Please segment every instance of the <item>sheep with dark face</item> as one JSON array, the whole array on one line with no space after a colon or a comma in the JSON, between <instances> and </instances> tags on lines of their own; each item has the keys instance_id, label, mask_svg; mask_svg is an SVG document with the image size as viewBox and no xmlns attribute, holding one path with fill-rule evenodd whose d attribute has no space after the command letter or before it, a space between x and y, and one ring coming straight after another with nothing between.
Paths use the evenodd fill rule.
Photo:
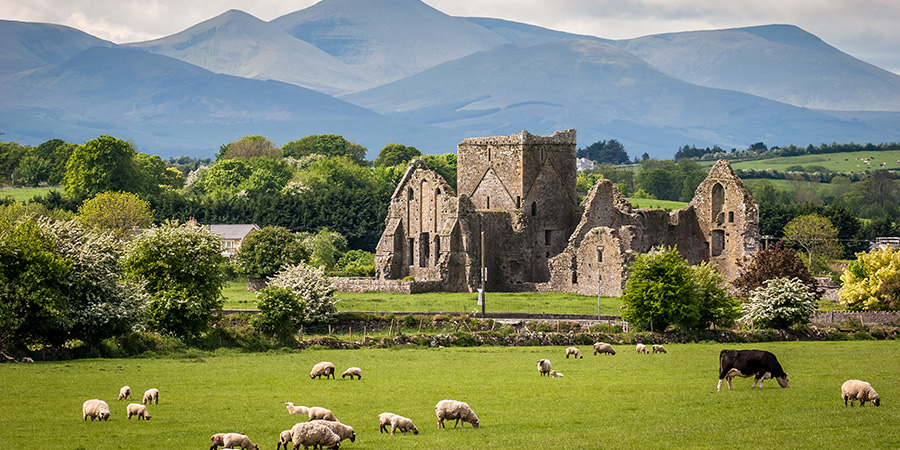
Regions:
<instances>
[{"instance_id":1,"label":"sheep with dark face","mask_svg":"<svg viewBox=\"0 0 900 450\"><path fill-rule=\"evenodd\" d=\"M652 353L667 353L667 351L663 346L658 344L654 344L653 346L652 344Z\"/></svg>"},{"instance_id":2,"label":"sheep with dark face","mask_svg":"<svg viewBox=\"0 0 900 450\"><path fill-rule=\"evenodd\" d=\"M145 404L150 404L151 402L154 404L158 404L159 393L158 389L153 388L146 390L143 396L142 403Z\"/></svg>"},{"instance_id":3,"label":"sheep with dark face","mask_svg":"<svg viewBox=\"0 0 900 450\"><path fill-rule=\"evenodd\" d=\"M610 344L602 342L598 342L593 345L594 349L594 355L601 354L606 354L615 355L616 353L612 346Z\"/></svg>"},{"instance_id":4,"label":"sheep with dark face","mask_svg":"<svg viewBox=\"0 0 900 450\"><path fill-rule=\"evenodd\" d=\"M541 376L549 375L552 369L551 362L547 359L539 359L537 368Z\"/></svg>"},{"instance_id":5,"label":"sheep with dark face","mask_svg":"<svg viewBox=\"0 0 900 450\"><path fill-rule=\"evenodd\" d=\"M342 379L343 379L348 376L352 379L351 380L355 377L357 377L357 379L361 379L361 369L358 367L351 367L342 373Z\"/></svg>"},{"instance_id":6,"label":"sheep with dark face","mask_svg":"<svg viewBox=\"0 0 900 450\"><path fill-rule=\"evenodd\" d=\"M137 416L139 420L149 420L153 417L149 413L147 409L143 404L136 403L132 403L127 406L127 417L129 421L132 416Z\"/></svg>"},{"instance_id":7,"label":"sheep with dark face","mask_svg":"<svg viewBox=\"0 0 900 450\"><path fill-rule=\"evenodd\" d=\"M326 379L330 377L333 379L335 378L335 367L331 362L324 362L317 363L312 369L310 373L310 378L321 378L323 375Z\"/></svg>"},{"instance_id":8,"label":"sheep with dark face","mask_svg":"<svg viewBox=\"0 0 900 450\"><path fill-rule=\"evenodd\" d=\"M566 350L566 359L568 359L570 355L574 356L576 358L583 358L583 356L578 348L574 347L567 347Z\"/></svg>"},{"instance_id":9,"label":"sheep with dark face","mask_svg":"<svg viewBox=\"0 0 900 450\"><path fill-rule=\"evenodd\" d=\"M126 399L131 400L132 398L132 392L130 387L126 385L121 388L119 393L117 396L117 400L122 400Z\"/></svg>"},{"instance_id":10,"label":"sheep with dark face","mask_svg":"<svg viewBox=\"0 0 900 450\"><path fill-rule=\"evenodd\" d=\"M83 419L85 422L89 416L93 422L95 418L101 421L107 421L111 415L109 405L105 402L98 399L92 399L84 402L83 405Z\"/></svg>"},{"instance_id":11,"label":"sheep with dark face","mask_svg":"<svg viewBox=\"0 0 900 450\"><path fill-rule=\"evenodd\" d=\"M640 343L636 345L636 352L639 354L643 353L645 354L649 354L649 352L645 344Z\"/></svg>"},{"instance_id":12,"label":"sheep with dark face","mask_svg":"<svg viewBox=\"0 0 900 450\"><path fill-rule=\"evenodd\" d=\"M846 407L847 405L848 399L852 408L854 405L854 401L859 400L861 408L868 401L875 406L880 406L880 398L876 392L868 382L857 380L848 380L842 384L841 391L842 391L841 395Z\"/></svg>"},{"instance_id":13,"label":"sheep with dark face","mask_svg":"<svg viewBox=\"0 0 900 450\"><path fill-rule=\"evenodd\" d=\"M393 436L395 435L395 430L400 430L404 434L410 431L415 435L419 434L419 429L414 425L411 419L405 417L394 415L391 419L391 426L390 435Z\"/></svg>"},{"instance_id":14,"label":"sheep with dark face","mask_svg":"<svg viewBox=\"0 0 900 450\"><path fill-rule=\"evenodd\" d=\"M455 429L462 419L464 429L466 422L470 423L475 428L479 428L479 420L477 416L467 403L453 400L442 400L435 405L435 410L438 421L439 428L444 428L444 419L456 420L454 427Z\"/></svg>"}]
</instances>

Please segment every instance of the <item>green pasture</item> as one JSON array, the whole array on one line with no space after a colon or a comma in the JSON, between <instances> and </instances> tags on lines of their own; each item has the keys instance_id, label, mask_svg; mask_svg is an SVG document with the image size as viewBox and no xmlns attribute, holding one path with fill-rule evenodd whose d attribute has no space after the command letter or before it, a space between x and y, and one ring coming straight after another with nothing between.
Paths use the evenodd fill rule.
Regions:
<instances>
[{"instance_id":1,"label":"green pasture","mask_svg":"<svg viewBox=\"0 0 900 450\"><path fill-rule=\"evenodd\" d=\"M583 345L584 359L565 359L563 347L400 348L357 350L313 350L239 354L224 351L163 359L84 360L62 362L0 365L3 387L0 391L0 427L7 448L136 449L208 449L210 435L220 432L244 432L264 450L275 448L279 433L307 417L288 414L282 402L326 407L357 432L357 442L344 441L342 449L674 449L718 449L727 447L814 449L900 448L900 385L894 382L900 362L900 344L896 341L848 341L769 343L739 345L705 344L667 344L668 354L636 355L632 345L618 346L616 356L595 356ZM736 378L734 391L715 392L719 350L726 348L763 348L774 352L790 377L790 388L782 389L771 379L763 389L750 390L751 380ZM437 430L433 406L442 399L465 400L479 416L481 427ZM841 382L853 378L870 381L883 399L882 407L846 408L839 397ZM126 401L115 401L120 386L128 384L138 398L149 387L160 389L160 403L148 406L152 421L125 420ZM379 433L377 414L388 411L410 417L421 430L420 435L394 436ZM323 359L334 363L339 372L352 365L363 368L363 380L309 380L309 368ZM113 414L108 422L82 422L81 402L96 397L109 403ZM549 358L564 378L540 378L535 366L539 358Z\"/></svg>"},{"instance_id":2,"label":"green pasture","mask_svg":"<svg viewBox=\"0 0 900 450\"><path fill-rule=\"evenodd\" d=\"M795 165L807 166L811 165L822 166L829 170L837 172L862 172L867 170L888 169L900 169L900 150L893 150L889 151L877 152L867 151L795 156L789 157L779 157L752 161L732 162L733 169L755 169L759 170L770 169L784 171L787 167ZM864 164L863 159L869 160L870 164ZM703 162L710 165L715 162ZM883 168L880 163L886 163Z\"/></svg>"},{"instance_id":3,"label":"green pasture","mask_svg":"<svg viewBox=\"0 0 900 450\"><path fill-rule=\"evenodd\" d=\"M687 207L688 203L684 202L673 201L652 199L636 198L627 198L634 208L653 209L662 209L670 211L680 209Z\"/></svg>"},{"instance_id":4,"label":"green pasture","mask_svg":"<svg viewBox=\"0 0 900 450\"><path fill-rule=\"evenodd\" d=\"M0 189L0 199L10 197L15 201L22 202L30 200L36 196L42 196L48 193L52 190L62 190L61 187L4 187Z\"/></svg>"}]
</instances>

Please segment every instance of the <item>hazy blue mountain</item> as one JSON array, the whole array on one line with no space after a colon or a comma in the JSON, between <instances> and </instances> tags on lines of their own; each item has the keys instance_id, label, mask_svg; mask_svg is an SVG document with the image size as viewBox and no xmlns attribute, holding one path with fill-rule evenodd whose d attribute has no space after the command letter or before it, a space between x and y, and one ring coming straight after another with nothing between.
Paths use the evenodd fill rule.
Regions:
<instances>
[{"instance_id":1,"label":"hazy blue mountain","mask_svg":"<svg viewBox=\"0 0 900 450\"><path fill-rule=\"evenodd\" d=\"M655 35L617 42L626 50L660 69L684 80L703 86L735 90L807 108L841 110L900 111L900 76L854 58L825 43L815 36L797 27L789 25L768 25L755 27L708 31L696 31Z\"/></svg>"},{"instance_id":2,"label":"hazy blue mountain","mask_svg":"<svg viewBox=\"0 0 900 450\"><path fill-rule=\"evenodd\" d=\"M613 43L614 41L593 36L581 35L558 31L528 24L493 18L470 17L465 19L477 25L481 26L494 32L506 39L509 43L523 45L534 45L546 43L556 40L575 39L582 39L595 40L607 43Z\"/></svg>"},{"instance_id":3,"label":"hazy blue mountain","mask_svg":"<svg viewBox=\"0 0 900 450\"><path fill-rule=\"evenodd\" d=\"M502 46L440 65L400 81L343 97L357 104L401 118L457 130L467 135L508 134L523 129L539 134L567 128L578 128L580 143L586 145L600 139L616 138L625 144L630 154L649 153L654 156L669 157L678 147L687 144L745 147L747 143L761 141L786 145L855 140L859 142L889 138L890 134L859 123L737 92L697 86L672 77L618 47L594 41L568 40L533 46Z\"/></svg>"},{"instance_id":4,"label":"hazy blue mountain","mask_svg":"<svg viewBox=\"0 0 900 450\"><path fill-rule=\"evenodd\" d=\"M114 44L67 26L41 23L35 23L0 20L0 75L54 65L62 62L74 56L88 48L96 46L113 46Z\"/></svg>"},{"instance_id":5,"label":"hazy blue mountain","mask_svg":"<svg viewBox=\"0 0 900 450\"><path fill-rule=\"evenodd\" d=\"M297 38L308 42L348 64L362 68L385 82L402 78L438 64L508 42L503 37L483 27L461 18L448 16L418 0L324 0L308 8L277 18L271 22Z\"/></svg>"},{"instance_id":6,"label":"hazy blue mountain","mask_svg":"<svg viewBox=\"0 0 900 450\"><path fill-rule=\"evenodd\" d=\"M330 94L349 92L374 85L365 72L348 65L306 42L292 36L271 24L238 10L232 10L170 36L155 40L131 44L129 46L172 57L215 72L247 78L282 81Z\"/></svg>"}]
</instances>

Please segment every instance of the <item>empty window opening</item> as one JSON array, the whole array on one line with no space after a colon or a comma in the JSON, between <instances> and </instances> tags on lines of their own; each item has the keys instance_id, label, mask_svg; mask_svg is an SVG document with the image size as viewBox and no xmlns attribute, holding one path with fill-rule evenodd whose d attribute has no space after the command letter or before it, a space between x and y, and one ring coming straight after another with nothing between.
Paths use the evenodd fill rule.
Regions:
<instances>
[{"instance_id":1,"label":"empty window opening","mask_svg":"<svg viewBox=\"0 0 900 450\"><path fill-rule=\"evenodd\" d=\"M598 248L597 251L597 259L598 263L602 263L603 261L603 250L600 248Z\"/></svg>"},{"instance_id":2,"label":"empty window opening","mask_svg":"<svg viewBox=\"0 0 900 450\"><path fill-rule=\"evenodd\" d=\"M572 284L578 284L577 272L573 270L571 280L572 278Z\"/></svg>"},{"instance_id":3,"label":"empty window opening","mask_svg":"<svg viewBox=\"0 0 900 450\"><path fill-rule=\"evenodd\" d=\"M728 214L728 221L729 223L733 223L734 221L734 213L733 211L729 211Z\"/></svg>"},{"instance_id":4,"label":"empty window opening","mask_svg":"<svg viewBox=\"0 0 900 450\"><path fill-rule=\"evenodd\" d=\"M490 209L490 196L487 196L486 199L486 209Z\"/></svg>"},{"instance_id":5,"label":"empty window opening","mask_svg":"<svg viewBox=\"0 0 900 450\"><path fill-rule=\"evenodd\" d=\"M545 230L545 235L544 237L545 245L551 245L551 230Z\"/></svg>"},{"instance_id":6,"label":"empty window opening","mask_svg":"<svg viewBox=\"0 0 900 450\"><path fill-rule=\"evenodd\" d=\"M436 235L434 238L434 255L435 257L434 260L436 266L440 257L441 246L440 241L440 236Z\"/></svg>"},{"instance_id":7,"label":"empty window opening","mask_svg":"<svg viewBox=\"0 0 900 450\"><path fill-rule=\"evenodd\" d=\"M420 249L419 256L419 267L427 267L430 257L430 244L429 233L421 233L419 240Z\"/></svg>"},{"instance_id":8,"label":"empty window opening","mask_svg":"<svg viewBox=\"0 0 900 450\"><path fill-rule=\"evenodd\" d=\"M532 202L531 207L531 216L536 216L536 211L537 207L536 206L536 202Z\"/></svg>"},{"instance_id":9,"label":"empty window opening","mask_svg":"<svg viewBox=\"0 0 900 450\"><path fill-rule=\"evenodd\" d=\"M413 238L409 238L408 241L408 265L413 267L414 263L414 249L415 241Z\"/></svg>"},{"instance_id":10,"label":"empty window opening","mask_svg":"<svg viewBox=\"0 0 900 450\"><path fill-rule=\"evenodd\" d=\"M487 150L488 151L487 156L488 161L490 162L491 160L491 149L489 146Z\"/></svg>"},{"instance_id":11,"label":"empty window opening","mask_svg":"<svg viewBox=\"0 0 900 450\"><path fill-rule=\"evenodd\" d=\"M408 193L408 198L411 202L414 198L414 192L412 188L408 188L407 195Z\"/></svg>"},{"instance_id":12,"label":"empty window opening","mask_svg":"<svg viewBox=\"0 0 900 450\"><path fill-rule=\"evenodd\" d=\"M725 235L724 230L712 230L712 243L711 247L712 249L712 256L720 256L724 250L725 246Z\"/></svg>"},{"instance_id":13,"label":"empty window opening","mask_svg":"<svg viewBox=\"0 0 900 450\"><path fill-rule=\"evenodd\" d=\"M516 208L521 208L521 196L517 196L516 199Z\"/></svg>"}]
</instances>

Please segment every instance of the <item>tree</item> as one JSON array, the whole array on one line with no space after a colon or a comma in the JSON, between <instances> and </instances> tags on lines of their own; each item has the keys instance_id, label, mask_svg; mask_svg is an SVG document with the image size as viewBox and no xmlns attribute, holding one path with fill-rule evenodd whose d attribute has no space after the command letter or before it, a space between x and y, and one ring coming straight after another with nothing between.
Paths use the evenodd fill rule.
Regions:
<instances>
[{"instance_id":1,"label":"tree","mask_svg":"<svg viewBox=\"0 0 900 450\"><path fill-rule=\"evenodd\" d=\"M89 141L76 148L66 164L65 191L72 198L87 198L104 191L123 191L139 193L144 191L144 186L138 185L141 179L134 160L136 153L129 142L105 135Z\"/></svg>"},{"instance_id":2,"label":"tree","mask_svg":"<svg viewBox=\"0 0 900 450\"><path fill-rule=\"evenodd\" d=\"M719 286L724 285L724 279L710 263L706 262L691 267L693 281L696 287L699 315L698 324L704 326L713 325L724 328L731 327L740 315L739 305L736 299L729 297L726 291Z\"/></svg>"},{"instance_id":3,"label":"tree","mask_svg":"<svg viewBox=\"0 0 900 450\"><path fill-rule=\"evenodd\" d=\"M150 226L153 221L153 213L150 208L149 202L141 199L136 194L125 192L103 192L85 201L79 209L78 218L81 223L97 231L112 233L116 238L124 240L132 237L137 230Z\"/></svg>"},{"instance_id":4,"label":"tree","mask_svg":"<svg viewBox=\"0 0 900 450\"><path fill-rule=\"evenodd\" d=\"M842 274L840 278L843 284L842 288L839 292L841 303L853 310L881 310L897 307L900 294L900 249L888 247L857 254L857 259L851 262Z\"/></svg>"},{"instance_id":5,"label":"tree","mask_svg":"<svg viewBox=\"0 0 900 450\"><path fill-rule=\"evenodd\" d=\"M357 164L364 165L367 149L361 145L350 142L340 135L330 134L323 135L310 135L295 141L290 141L282 147L283 155L286 157L300 158L308 155L317 153L328 157L341 156L345 156L349 158Z\"/></svg>"},{"instance_id":6,"label":"tree","mask_svg":"<svg viewBox=\"0 0 900 450\"><path fill-rule=\"evenodd\" d=\"M206 229L189 223L166 222L139 235L128 245L123 264L128 278L144 285L149 298L148 315L150 326L158 330L188 337L198 334L208 326L212 309L220 308L223 301L221 293L224 283L224 268L226 261L220 252L220 237Z\"/></svg>"},{"instance_id":7,"label":"tree","mask_svg":"<svg viewBox=\"0 0 900 450\"><path fill-rule=\"evenodd\" d=\"M16 180L17 183L25 186L36 186L40 183L46 182L50 177L52 169L52 165L50 161L40 158L32 151L21 159L16 170L17 175Z\"/></svg>"},{"instance_id":8,"label":"tree","mask_svg":"<svg viewBox=\"0 0 900 450\"><path fill-rule=\"evenodd\" d=\"M797 245L804 249L808 257L808 267L813 270L813 258L824 259L831 259L840 255L843 249L838 241L838 231L828 219L817 214L809 214L792 219L784 228L784 236L787 243Z\"/></svg>"},{"instance_id":9,"label":"tree","mask_svg":"<svg viewBox=\"0 0 900 450\"><path fill-rule=\"evenodd\" d=\"M321 268L328 272L334 268L342 254L346 251L347 245L346 239L340 233L329 231L326 227L313 234L304 233L301 238L304 246L310 256L309 261L309 265Z\"/></svg>"},{"instance_id":10,"label":"tree","mask_svg":"<svg viewBox=\"0 0 900 450\"><path fill-rule=\"evenodd\" d=\"M630 273L621 298L626 307L622 318L640 329L649 329L662 332L671 324L686 328L692 327L698 323L700 316L697 288L693 279L691 269L674 248L659 248L636 257L629 267Z\"/></svg>"},{"instance_id":11,"label":"tree","mask_svg":"<svg viewBox=\"0 0 900 450\"><path fill-rule=\"evenodd\" d=\"M578 158L586 158L601 164L603 163L614 164L624 164L629 162L629 157L625 150L623 145L613 138L608 141L602 140L594 143L585 148L578 150L576 154Z\"/></svg>"},{"instance_id":12,"label":"tree","mask_svg":"<svg viewBox=\"0 0 900 450\"><path fill-rule=\"evenodd\" d=\"M759 287L752 291L748 301L742 308L743 315L740 320L749 323L765 328L784 329L788 328L795 324L806 324L816 311L816 297L812 294L804 283L797 279L777 278L766 281L765 286Z\"/></svg>"},{"instance_id":13,"label":"tree","mask_svg":"<svg viewBox=\"0 0 900 450\"><path fill-rule=\"evenodd\" d=\"M52 139L41 144L34 149L34 154L41 159L49 162L51 167L50 173L47 179L45 180L48 184L53 186L62 184L65 178L66 170L66 165L70 157L78 146L76 144L68 143L60 139Z\"/></svg>"},{"instance_id":14,"label":"tree","mask_svg":"<svg viewBox=\"0 0 900 450\"><path fill-rule=\"evenodd\" d=\"M202 191L212 197L223 198L232 197L240 191L239 186L247 180L252 173L252 168L249 162L243 159L226 159L218 161L211 166L203 175L202 179Z\"/></svg>"},{"instance_id":15,"label":"tree","mask_svg":"<svg viewBox=\"0 0 900 450\"><path fill-rule=\"evenodd\" d=\"M787 248L786 249L780 241L770 248L757 252L748 264L744 267L739 276L732 284L744 297L748 297L752 291L764 285L766 281L780 277L799 280L818 296L817 283L810 273L808 268L793 249Z\"/></svg>"},{"instance_id":16,"label":"tree","mask_svg":"<svg viewBox=\"0 0 900 450\"><path fill-rule=\"evenodd\" d=\"M305 306L302 321L307 324L320 324L332 322L337 313L335 306L336 300L333 295L334 289L331 283L321 268L311 267L301 263L296 265L286 266L271 280L270 287L278 287L287 289L304 302Z\"/></svg>"},{"instance_id":17,"label":"tree","mask_svg":"<svg viewBox=\"0 0 900 450\"><path fill-rule=\"evenodd\" d=\"M245 136L224 146L223 159L241 158L249 160L255 158L280 158L283 152L268 139L263 136L255 135L253 136Z\"/></svg>"},{"instance_id":18,"label":"tree","mask_svg":"<svg viewBox=\"0 0 900 450\"><path fill-rule=\"evenodd\" d=\"M242 243L241 247L235 258L235 265L238 272L254 278L267 278L272 276L285 266L298 264L308 259L309 254L306 248L300 240L298 236L283 227L275 226L268 226L247 236Z\"/></svg>"},{"instance_id":19,"label":"tree","mask_svg":"<svg viewBox=\"0 0 900 450\"><path fill-rule=\"evenodd\" d=\"M18 182L16 179L16 171L20 163L21 159L25 157L29 151L29 147L12 142L0 142L0 183L5 184L14 184Z\"/></svg>"},{"instance_id":20,"label":"tree","mask_svg":"<svg viewBox=\"0 0 900 450\"><path fill-rule=\"evenodd\" d=\"M378 156L373 163L374 167L392 166L402 164L406 165L415 158L422 155L420 151L414 147L391 143L381 149Z\"/></svg>"},{"instance_id":21,"label":"tree","mask_svg":"<svg viewBox=\"0 0 900 450\"><path fill-rule=\"evenodd\" d=\"M252 317L252 323L263 332L272 334L284 338L292 336L299 328L305 315L305 302L289 288L269 286L260 291L257 300L257 307L260 312Z\"/></svg>"}]
</instances>

